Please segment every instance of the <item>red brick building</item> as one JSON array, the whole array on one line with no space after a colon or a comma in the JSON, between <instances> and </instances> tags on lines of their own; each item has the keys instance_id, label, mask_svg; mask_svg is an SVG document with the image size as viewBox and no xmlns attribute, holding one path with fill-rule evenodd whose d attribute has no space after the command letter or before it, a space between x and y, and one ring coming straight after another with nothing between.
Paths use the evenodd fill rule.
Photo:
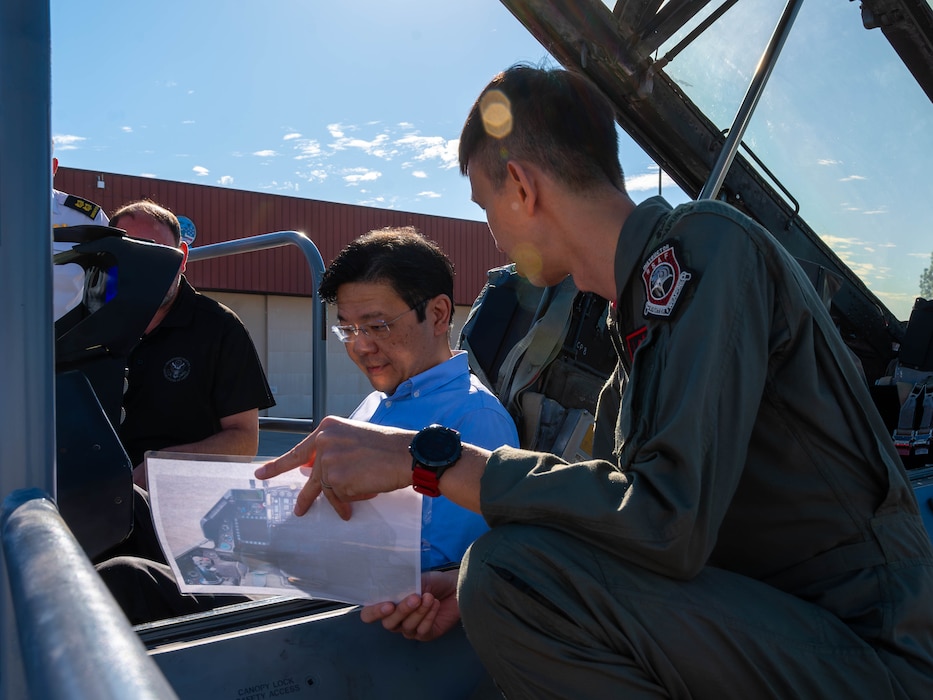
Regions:
<instances>
[{"instance_id":1,"label":"red brick building","mask_svg":"<svg viewBox=\"0 0 933 700\"><path fill-rule=\"evenodd\" d=\"M194 222L197 230L196 246L277 231L290 230L303 232L316 244L326 265L351 240L375 227L412 225L439 244L455 264L455 304L470 305L485 282L486 270L508 262L496 249L485 223L481 222L321 201L266 193L61 167L55 177L56 189L86 198L101 206L108 215L130 201L147 198ZM189 281L200 290L308 296L313 293L304 258L298 250L290 246L272 250L204 261L192 267L188 274Z\"/></svg>"},{"instance_id":2,"label":"red brick building","mask_svg":"<svg viewBox=\"0 0 933 700\"><path fill-rule=\"evenodd\" d=\"M370 230L387 226L412 225L441 246L455 265L455 327L452 340L456 342L458 330L486 279L486 270L508 262L496 249L486 223L232 189L61 167L55 177L55 188L96 202L109 214L130 201L147 198L193 221L198 232L193 247L278 231L302 231L317 245L326 266L349 241ZM263 251L190 262L185 275L194 286L232 308L247 325L264 365L278 405L265 413L281 417L311 417L311 323L313 287L306 259L296 246L287 246ZM371 389L369 383L349 360L340 342L327 340L327 412L346 416Z\"/></svg>"}]
</instances>

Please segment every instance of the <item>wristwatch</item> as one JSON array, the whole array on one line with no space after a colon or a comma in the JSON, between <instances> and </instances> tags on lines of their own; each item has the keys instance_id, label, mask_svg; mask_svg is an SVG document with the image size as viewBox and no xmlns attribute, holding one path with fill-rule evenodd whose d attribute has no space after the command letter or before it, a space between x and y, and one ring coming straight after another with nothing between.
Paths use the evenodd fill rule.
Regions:
<instances>
[{"instance_id":1,"label":"wristwatch","mask_svg":"<svg viewBox=\"0 0 933 700\"><path fill-rule=\"evenodd\" d=\"M461 455L461 440L459 431L437 424L431 424L417 433L409 445L409 450L413 458L412 471L412 484L415 491L431 497L440 497L439 480L443 473L457 462Z\"/></svg>"}]
</instances>

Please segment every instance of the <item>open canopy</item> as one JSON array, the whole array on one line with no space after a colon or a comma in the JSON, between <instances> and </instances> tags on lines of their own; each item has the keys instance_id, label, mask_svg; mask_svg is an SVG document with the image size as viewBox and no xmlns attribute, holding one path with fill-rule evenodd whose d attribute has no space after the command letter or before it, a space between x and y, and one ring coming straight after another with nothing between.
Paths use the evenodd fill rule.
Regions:
<instances>
[{"instance_id":1,"label":"open canopy","mask_svg":"<svg viewBox=\"0 0 933 700\"><path fill-rule=\"evenodd\" d=\"M769 0L635 0L558 2L546 0L502 0L513 13L564 66L586 72L615 104L620 124L690 196L718 196L746 211L769 228L795 256L835 271L845 282L833 300L833 314L845 336L867 364L884 365L900 338L933 251L929 209L933 195L928 163L933 155L930 100L933 95L933 10L930 0L832 0L780 3ZM712 194L704 190L731 131L743 128L741 145L721 184ZM761 60L777 45L773 69ZM753 108L745 121L735 118L749 102ZM757 80L764 83L759 95L749 95Z\"/></svg>"}]
</instances>

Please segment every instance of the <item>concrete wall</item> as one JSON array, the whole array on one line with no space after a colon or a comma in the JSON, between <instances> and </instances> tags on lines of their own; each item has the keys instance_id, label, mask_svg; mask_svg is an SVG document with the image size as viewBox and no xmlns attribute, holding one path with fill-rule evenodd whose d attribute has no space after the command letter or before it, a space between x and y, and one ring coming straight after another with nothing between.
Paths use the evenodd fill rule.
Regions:
<instances>
[{"instance_id":1,"label":"concrete wall","mask_svg":"<svg viewBox=\"0 0 933 700\"><path fill-rule=\"evenodd\" d=\"M276 417L311 418L311 317L313 302L311 298L220 292L204 293L231 308L239 316L249 331L266 372L269 383L276 400L276 405L261 414ZM373 388L348 357L345 348L329 331L326 346L327 413L344 416L349 414ZM469 306L456 306L452 342L456 343L460 329L469 311ZM333 323L333 309L329 309L327 328Z\"/></svg>"}]
</instances>

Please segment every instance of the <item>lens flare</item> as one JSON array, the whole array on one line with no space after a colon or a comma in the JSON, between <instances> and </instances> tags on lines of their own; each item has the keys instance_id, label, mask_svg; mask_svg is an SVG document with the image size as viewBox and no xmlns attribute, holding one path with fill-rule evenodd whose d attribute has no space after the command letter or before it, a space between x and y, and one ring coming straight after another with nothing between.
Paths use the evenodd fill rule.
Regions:
<instances>
[{"instance_id":1,"label":"lens flare","mask_svg":"<svg viewBox=\"0 0 933 700\"><path fill-rule=\"evenodd\" d=\"M481 97L480 110L485 130L491 137L500 139L506 137L511 132L513 124L510 101L500 90L491 90Z\"/></svg>"},{"instance_id":2,"label":"lens flare","mask_svg":"<svg viewBox=\"0 0 933 700\"><path fill-rule=\"evenodd\" d=\"M543 286L542 275L542 261L540 253L535 246L527 243L519 243L510 252L510 256L516 264L516 271L537 286Z\"/></svg>"}]
</instances>

